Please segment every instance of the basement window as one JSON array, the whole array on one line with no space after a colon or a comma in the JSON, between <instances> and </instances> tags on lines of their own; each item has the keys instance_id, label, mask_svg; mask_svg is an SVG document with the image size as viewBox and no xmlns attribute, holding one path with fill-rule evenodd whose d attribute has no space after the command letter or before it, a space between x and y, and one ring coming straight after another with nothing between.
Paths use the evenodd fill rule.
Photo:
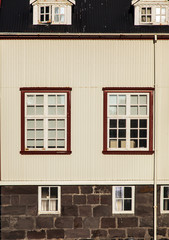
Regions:
<instances>
[{"instance_id":1,"label":"basement window","mask_svg":"<svg viewBox=\"0 0 169 240\"><path fill-rule=\"evenodd\" d=\"M161 213L169 213L169 186L161 186Z\"/></svg>"}]
</instances>

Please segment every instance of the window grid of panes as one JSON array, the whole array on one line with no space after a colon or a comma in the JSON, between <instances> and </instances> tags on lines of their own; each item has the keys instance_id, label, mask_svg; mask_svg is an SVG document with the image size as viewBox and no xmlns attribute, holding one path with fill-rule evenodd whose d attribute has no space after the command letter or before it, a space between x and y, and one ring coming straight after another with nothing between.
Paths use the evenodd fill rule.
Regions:
<instances>
[{"instance_id":1,"label":"window grid of panes","mask_svg":"<svg viewBox=\"0 0 169 240\"><path fill-rule=\"evenodd\" d=\"M108 127L107 137L108 135L107 142L108 150L118 150L116 149L125 150L147 150L149 147L149 94L145 93L108 93L108 111L107 113L108 117L107 121Z\"/></svg>"},{"instance_id":2,"label":"window grid of panes","mask_svg":"<svg viewBox=\"0 0 169 240\"><path fill-rule=\"evenodd\" d=\"M161 189L161 212L167 213L165 212L169 213L169 186L162 186Z\"/></svg>"},{"instance_id":3,"label":"window grid of panes","mask_svg":"<svg viewBox=\"0 0 169 240\"><path fill-rule=\"evenodd\" d=\"M65 12L66 8L65 7L57 6L58 7L54 7L54 23L61 23L59 24L65 23L65 15L66 17Z\"/></svg>"},{"instance_id":4,"label":"window grid of panes","mask_svg":"<svg viewBox=\"0 0 169 240\"><path fill-rule=\"evenodd\" d=\"M164 7L156 7L155 12L156 19L156 23L162 23L166 22L166 8Z\"/></svg>"},{"instance_id":5,"label":"window grid of panes","mask_svg":"<svg viewBox=\"0 0 169 240\"><path fill-rule=\"evenodd\" d=\"M45 23L50 21L50 18L51 6L41 6L40 9L40 22Z\"/></svg>"},{"instance_id":6,"label":"window grid of panes","mask_svg":"<svg viewBox=\"0 0 169 240\"><path fill-rule=\"evenodd\" d=\"M142 7L141 10L141 22L146 23L151 23L152 21L152 8L150 7Z\"/></svg>"},{"instance_id":7,"label":"window grid of panes","mask_svg":"<svg viewBox=\"0 0 169 240\"><path fill-rule=\"evenodd\" d=\"M53 186L47 187L49 186L42 186L44 187L39 187L39 213L59 213L60 211L60 187Z\"/></svg>"},{"instance_id":8,"label":"window grid of panes","mask_svg":"<svg viewBox=\"0 0 169 240\"><path fill-rule=\"evenodd\" d=\"M30 93L26 94L25 109L25 135L26 143L25 141L26 150L65 150L67 146L66 136L67 128L67 94L63 93L42 93L34 94Z\"/></svg>"},{"instance_id":9,"label":"window grid of panes","mask_svg":"<svg viewBox=\"0 0 169 240\"><path fill-rule=\"evenodd\" d=\"M130 213L134 213L134 187L128 186L114 186L113 189L113 213L118 213L116 214L122 213L126 214Z\"/></svg>"}]
</instances>

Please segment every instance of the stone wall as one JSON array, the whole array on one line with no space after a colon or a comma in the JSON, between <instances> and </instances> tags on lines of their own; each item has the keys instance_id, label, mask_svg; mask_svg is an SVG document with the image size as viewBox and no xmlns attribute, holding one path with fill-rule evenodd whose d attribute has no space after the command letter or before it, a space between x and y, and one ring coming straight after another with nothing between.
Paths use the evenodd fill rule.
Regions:
<instances>
[{"instance_id":1,"label":"stone wall","mask_svg":"<svg viewBox=\"0 0 169 240\"><path fill-rule=\"evenodd\" d=\"M135 214L122 215L112 215L112 186L61 186L61 202L62 208L61 215L38 215L38 186L6 186L1 188L1 240L14 239L12 240L21 239L44 239L94 239L106 239L119 240L126 239L149 240L153 239L153 188L148 186L136 186L135 191ZM158 239L169 239L169 215L160 215L160 211L158 209ZM158 195L158 202L159 200L159 193Z\"/></svg>"}]
</instances>

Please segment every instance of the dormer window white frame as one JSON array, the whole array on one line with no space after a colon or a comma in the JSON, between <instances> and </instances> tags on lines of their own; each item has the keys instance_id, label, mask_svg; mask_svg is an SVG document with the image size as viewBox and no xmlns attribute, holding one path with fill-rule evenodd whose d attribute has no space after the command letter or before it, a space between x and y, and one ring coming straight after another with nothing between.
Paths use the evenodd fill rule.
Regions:
<instances>
[{"instance_id":1,"label":"dormer window white frame","mask_svg":"<svg viewBox=\"0 0 169 240\"><path fill-rule=\"evenodd\" d=\"M134 7L134 25L169 25L169 1L167 0L158 0L153 1L145 0L133 0L132 3L132 4Z\"/></svg>"},{"instance_id":2,"label":"dormer window white frame","mask_svg":"<svg viewBox=\"0 0 169 240\"><path fill-rule=\"evenodd\" d=\"M42 23L50 23L51 21L51 6L49 5L45 6L40 6L39 9L39 22Z\"/></svg>"}]
</instances>

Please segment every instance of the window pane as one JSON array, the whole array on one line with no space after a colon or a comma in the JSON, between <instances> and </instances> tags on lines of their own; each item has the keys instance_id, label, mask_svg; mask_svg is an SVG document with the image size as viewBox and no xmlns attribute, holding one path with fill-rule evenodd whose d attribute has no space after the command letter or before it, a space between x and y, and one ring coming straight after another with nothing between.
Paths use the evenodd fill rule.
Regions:
<instances>
[{"instance_id":1,"label":"window pane","mask_svg":"<svg viewBox=\"0 0 169 240\"><path fill-rule=\"evenodd\" d=\"M48 95L48 103L49 105L52 104L56 105L56 95Z\"/></svg>"},{"instance_id":2,"label":"window pane","mask_svg":"<svg viewBox=\"0 0 169 240\"><path fill-rule=\"evenodd\" d=\"M48 106L48 114L51 115L56 115L56 107L54 106Z\"/></svg>"},{"instance_id":3,"label":"window pane","mask_svg":"<svg viewBox=\"0 0 169 240\"><path fill-rule=\"evenodd\" d=\"M56 126L56 120L55 119L52 119L48 120L48 128L54 128L55 130ZM58 121L58 120L57 119L57 121Z\"/></svg>"},{"instance_id":4,"label":"window pane","mask_svg":"<svg viewBox=\"0 0 169 240\"><path fill-rule=\"evenodd\" d=\"M41 206L42 209L40 210L45 211L49 211L49 200L42 200L41 205Z\"/></svg>"},{"instance_id":5,"label":"window pane","mask_svg":"<svg viewBox=\"0 0 169 240\"><path fill-rule=\"evenodd\" d=\"M48 140L48 148L56 148L56 140Z\"/></svg>"},{"instance_id":6,"label":"window pane","mask_svg":"<svg viewBox=\"0 0 169 240\"><path fill-rule=\"evenodd\" d=\"M60 15L60 22L64 23L65 21L65 16L64 15Z\"/></svg>"},{"instance_id":7,"label":"window pane","mask_svg":"<svg viewBox=\"0 0 169 240\"><path fill-rule=\"evenodd\" d=\"M43 120L41 119L37 119L36 122L36 128L43 129Z\"/></svg>"},{"instance_id":8,"label":"window pane","mask_svg":"<svg viewBox=\"0 0 169 240\"><path fill-rule=\"evenodd\" d=\"M110 128L117 128L117 120L112 120L111 118L110 123Z\"/></svg>"},{"instance_id":9,"label":"window pane","mask_svg":"<svg viewBox=\"0 0 169 240\"><path fill-rule=\"evenodd\" d=\"M160 16L156 16L156 22L159 23L160 23Z\"/></svg>"},{"instance_id":10,"label":"window pane","mask_svg":"<svg viewBox=\"0 0 169 240\"><path fill-rule=\"evenodd\" d=\"M142 95L139 97L140 103L141 104L147 104L147 96L145 95L146 96Z\"/></svg>"},{"instance_id":11,"label":"window pane","mask_svg":"<svg viewBox=\"0 0 169 240\"><path fill-rule=\"evenodd\" d=\"M41 13L44 13L44 7L39 8L41 9Z\"/></svg>"},{"instance_id":12,"label":"window pane","mask_svg":"<svg viewBox=\"0 0 169 240\"><path fill-rule=\"evenodd\" d=\"M142 22L146 22L146 17L144 16L142 16L141 19Z\"/></svg>"},{"instance_id":13,"label":"window pane","mask_svg":"<svg viewBox=\"0 0 169 240\"><path fill-rule=\"evenodd\" d=\"M142 14L146 14L146 8L142 8L141 11Z\"/></svg>"},{"instance_id":14,"label":"window pane","mask_svg":"<svg viewBox=\"0 0 169 240\"><path fill-rule=\"evenodd\" d=\"M33 95L27 95L27 105L34 105L35 103L35 96Z\"/></svg>"},{"instance_id":15,"label":"window pane","mask_svg":"<svg viewBox=\"0 0 169 240\"><path fill-rule=\"evenodd\" d=\"M27 130L27 138L30 139L35 139L35 130Z\"/></svg>"},{"instance_id":16,"label":"window pane","mask_svg":"<svg viewBox=\"0 0 169 240\"><path fill-rule=\"evenodd\" d=\"M44 147L43 140L36 140L36 148L43 148Z\"/></svg>"},{"instance_id":17,"label":"window pane","mask_svg":"<svg viewBox=\"0 0 169 240\"><path fill-rule=\"evenodd\" d=\"M43 22L44 20L44 15L41 15L40 17L40 21Z\"/></svg>"},{"instance_id":18,"label":"window pane","mask_svg":"<svg viewBox=\"0 0 169 240\"><path fill-rule=\"evenodd\" d=\"M120 119L119 122L119 128L126 128L126 120Z\"/></svg>"},{"instance_id":19,"label":"window pane","mask_svg":"<svg viewBox=\"0 0 169 240\"><path fill-rule=\"evenodd\" d=\"M64 115L65 113L65 107L63 106L57 106L57 114L60 115Z\"/></svg>"},{"instance_id":20,"label":"window pane","mask_svg":"<svg viewBox=\"0 0 169 240\"><path fill-rule=\"evenodd\" d=\"M156 8L156 14L160 15L160 8Z\"/></svg>"},{"instance_id":21,"label":"window pane","mask_svg":"<svg viewBox=\"0 0 169 240\"><path fill-rule=\"evenodd\" d=\"M130 111L131 109L131 115L138 115L138 107L136 106L131 106Z\"/></svg>"},{"instance_id":22,"label":"window pane","mask_svg":"<svg viewBox=\"0 0 169 240\"><path fill-rule=\"evenodd\" d=\"M118 114L121 115L126 115L126 107L124 106L119 106L118 109Z\"/></svg>"},{"instance_id":23,"label":"window pane","mask_svg":"<svg viewBox=\"0 0 169 240\"><path fill-rule=\"evenodd\" d=\"M131 120L130 124L131 122L131 126L129 127L134 128L138 128L138 120Z\"/></svg>"},{"instance_id":24,"label":"window pane","mask_svg":"<svg viewBox=\"0 0 169 240\"><path fill-rule=\"evenodd\" d=\"M146 148L147 146L147 140L139 140L139 147L142 148Z\"/></svg>"},{"instance_id":25,"label":"window pane","mask_svg":"<svg viewBox=\"0 0 169 240\"><path fill-rule=\"evenodd\" d=\"M125 138L126 136L126 130L122 129L123 130L119 130L118 133L118 137L121 138Z\"/></svg>"},{"instance_id":26,"label":"window pane","mask_svg":"<svg viewBox=\"0 0 169 240\"><path fill-rule=\"evenodd\" d=\"M117 140L110 140L109 143L109 147L112 148L117 148Z\"/></svg>"},{"instance_id":27,"label":"window pane","mask_svg":"<svg viewBox=\"0 0 169 240\"><path fill-rule=\"evenodd\" d=\"M35 113L35 107L33 106L30 107L29 105L27 108L27 115L34 115Z\"/></svg>"},{"instance_id":28,"label":"window pane","mask_svg":"<svg viewBox=\"0 0 169 240\"><path fill-rule=\"evenodd\" d=\"M35 148L35 140L27 140L27 148Z\"/></svg>"},{"instance_id":29,"label":"window pane","mask_svg":"<svg viewBox=\"0 0 169 240\"><path fill-rule=\"evenodd\" d=\"M151 22L151 16L147 16L147 22Z\"/></svg>"},{"instance_id":30,"label":"window pane","mask_svg":"<svg viewBox=\"0 0 169 240\"><path fill-rule=\"evenodd\" d=\"M51 200L50 203L50 211L57 211L57 200Z\"/></svg>"},{"instance_id":31,"label":"window pane","mask_svg":"<svg viewBox=\"0 0 169 240\"><path fill-rule=\"evenodd\" d=\"M151 8L147 8L147 14L151 14Z\"/></svg>"},{"instance_id":32,"label":"window pane","mask_svg":"<svg viewBox=\"0 0 169 240\"><path fill-rule=\"evenodd\" d=\"M41 194L42 198L46 198L49 197L49 187L42 187L41 190Z\"/></svg>"},{"instance_id":33,"label":"window pane","mask_svg":"<svg viewBox=\"0 0 169 240\"><path fill-rule=\"evenodd\" d=\"M115 106L111 107L109 107L109 115L117 115L117 107Z\"/></svg>"},{"instance_id":34,"label":"window pane","mask_svg":"<svg viewBox=\"0 0 169 240\"><path fill-rule=\"evenodd\" d=\"M133 139L135 140L130 140L130 148L137 148L138 146L138 140Z\"/></svg>"},{"instance_id":35,"label":"window pane","mask_svg":"<svg viewBox=\"0 0 169 240\"><path fill-rule=\"evenodd\" d=\"M112 138L117 138L117 130L110 130L109 133L109 137Z\"/></svg>"},{"instance_id":36,"label":"window pane","mask_svg":"<svg viewBox=\"0 0 169 240\"><path fill-rule=\"evenodd\" d=\"M118 148L126 148L126 140L124 139L120 139L122 140L118 140Z\"/></svg>"},{"instance_id":37,"label":"window pane","mask_svg":"<svg viewBox=\"0 0 169 240\"><path fill-rule=\"evenodd\" d=\"M50 197L53 198L58 198L58 188L56 187L51 187L50 192Z\"/></svg>"},{"instance_id":38,"label":"window pane","mask_svg":"<svg viewBox=\"0 0 169 240\"><path fill-rule=\"evenodd\" d=\"M64 14L64 8L62 6L60 9L60 14Z\"/></svg>"},{"instance_id":39,"label":"window pane","mask_svg":"<svg viewBox=\"0 0 169 240\"><path fill-rule=\"evenodd\" d=\"M169 198L169 187L164 187L164 198Z\"/></svg>"},{"instance_id":40,"label":"window pane","mask_svg":"<svg viewBox=\"0 0 169 240\"><path fill-rule=\"evenodd\" d=\"M131 189L133 188L129 187L124 187L124 198L131 198L132 197L131 192L132 194L132 190Z\"/></svg>"},{"instance_id":41,"label":"window pane","mask_svg":"<svg viewBox=\"0 0 169 240\"><path fill-rule=\"evenodd\" d=\"M54 17L54 21L57 22L59 22L59 15L55 15Z\"/></svg>"},{"instance_id":42,"label":"window pane","mask_svg":"<svg viewBox=\"0 0 169 240\"><path fill-rule=\"evenodd\" d=\"M118 211L123 211L123 200L119 200L121 199L117 200L116 201L115 206L115 210Z\"/></svg>"},{"instance_id":43,"label":"window pane","mask_svg":"<svg viewBox=\"0 0 169 240\"><path fill-rule=\"evenodd\" d=\"M131 94L130 101L131 99L131 104L138 104L138 96L132 95Z\"/></svg>"},{"instance_id":44,"label":"window pane","mask_svg":"<svg viewBox=\"0 0 169 240\"><path fill-rule=\"evenodd\" d=\"M115 198L123 198L123 187L115 187Z\"/></svg>"},{"instance_id":45,"label":"window pane","mask_svg":"<svg viewBox=\"0 0 169 240\"><path fill-rule=\"evenodd\" d=\"M139 137L142 138L147 138L147 130L139 130Z\"/></svg>"},{"instance_id":46,"label":"window pane","mask_svg":"<svg viewBox=\"0 0 169 240\"><path fill-rule=\"evenodd\" d=\"M57 104L61 104L64 105L65 103L65 95L58 95L57 98Z\"/></svg>"},{"instance_id":47,"label":"window pane","mask_svg":"<svg viewBox=\"0 0 169 240\"><path fill-rule=\"evenodd\" d=\"M43 106L44 100L44 96L42 95L36 95L36 104L42 104Z\"/></svg>"},{"instance_id":48,"label":"window pane","mask_svg":"<svg viewBox=\"0 0 169 240\"><path fill-rule=\"evenodd\" d=\"M139 106L140 111L140 115L147 115L147 107L145 106L146 107L141 106L140 108Z\"/></svg>"},{"instance_id":49,"label":"window pane","mask_svg":"<svg viewBox=\"0 0 169 240\"><path fill-rule=\"evenodd\" d=\"M118 101L120 101L117 103L122 104L126 104L126 96L124 95L119 95Z\"/></svg>"},{"instance_id":50,"label":"window pane","mask_svg":"<svg viewBox=\"0 0 169 240\"><path fill-rule=\"evenodd\" d=\"M27 127L28 129L36 127L35 126L35 120L29 119L27 121Z\"/></svg>"},{"instance_id":51,"label":"window pane","mask_svg":"<svg viewBox=\"0 0 169 240\"><path fill-rule=\"evenodd\" d=\"M139 127L142 128L147 128L147 120L145 119L141 120L139 120Z\"/></svg>"},{"instance_id":52,"label":"window pane","mask_svg":"<svg viewBox=\"0 0 169 240\"><path fill-rule=\"evenodd\" d=\"M164 15L166 14L166 8L162 8L161 10L161 14Z\"/></svg>"},{"instance_id":53,"label":"window pane","mask_svg":"<svg viewBox=\"0 0 169 240\"><path fill-rule=\"evenodd\" d=\"M130 137L133 138L137 138L138 136L138 130L130 130Z\"/></svg>"},{"instance_id":54,"label":"window pane","mask_svg":"<svg viewBox=\"0 0 169 240\"><path fill-rule=\"evenodd\" d=\"M57 139L64 139L65 137L65 130L57 130Z\"/></svg>"},{"instance_id":55,"label":"window pane","mask_svg":"<svg viewBox=\"0 0 169 240\"><path fill-rule=\"evenodd\" d=\"M124 200L124 211L128 211L131 210L131 200Z\"/></svg>"},{"instance_id":56,"label":"window pane","mask_svg":"<svg viewBox=\"0 0 169 240\"><path fill-rule=\"evenodd\" d=\"M48 138L51 139L56 139L56 130L48 130Z\"/></svg>"},{"instance_id":57,"label":"window pane","mask_svg":"<svg viewBox=\"0 0 169 240\"><path fill-rule=\"evenodd\" d=\"M36 130L36 138L39 139L43 139L44 137L44 131L42 130Z\"/></svg>"},{"instance_id":58,"label":"window pane","mask_svg":"<svg viewBox=\"0 0 169 240\"><path fill-rule=\"evenodd\" d=\"M49 13L49 6L46 6L46 13Z\"/></svg>"},{"instance_id":59,"label":"window pane","mask_svg":"<svg viewBox=\"0 0 169 240\"><path fill-rule=\"evenodd\" d=\"M43 115L44 113L44 107L42 106L36 106L36 114L39 115Z\"/></svg>"},{"instance_id":60,"label":"window pane","mask_svg":"<svg viewBox=\"0 0 169 240\"><path fill-rule=\"evenodd\" d=\"M55 14L59 14L59 7L55 7Z\"/></svg>"},{"instance_id":61,"label":"window pane","mask_svg":"<svg viewBox=\"0 0 169 240\"><path fill-rule=\"evenodd\" d=\"M164 202L164 209L162 210L169 210L169 200L167 199L168 200L164 200L163 204Z\"/></svg>"},{"instance_id":62,"label":"window pane","mask_svg":"<svg viewBox=\"0 0 169 240\"><path fill-rule=\"evenodd\" d=\"M61 119L57 120L57 128L65 128L65 120L63 119L59 120Z\"/></svg>"},{"instance_id":63,"label":"window pane","mask_svg":"<svg viewBox=\"0 0 169 240\"><path fill-rule=\"evenodd\" d=\"M165 16L161 16L161 21L163 24L166 20L166 17Z\"/></svg>"},{"instance_id":64,"label":"window pane","mask_svg":"<svg viewBox=\"0 0 169 240\"><path fill-rule=\"evenodd\" d=\"M65 146L65 140L57 140L57 147L60 148L64 148Z\"/></svg>"},{"instance_id":65,"label":"window pane","mask_svg":"<svg viewBox=\"0 0 169 240\"><path fill-rule=\"evenodd\" d=\"M109 95L109 104L112 105L116 105L117 103L117 95Z\"/></svg>"}]
</instances>

